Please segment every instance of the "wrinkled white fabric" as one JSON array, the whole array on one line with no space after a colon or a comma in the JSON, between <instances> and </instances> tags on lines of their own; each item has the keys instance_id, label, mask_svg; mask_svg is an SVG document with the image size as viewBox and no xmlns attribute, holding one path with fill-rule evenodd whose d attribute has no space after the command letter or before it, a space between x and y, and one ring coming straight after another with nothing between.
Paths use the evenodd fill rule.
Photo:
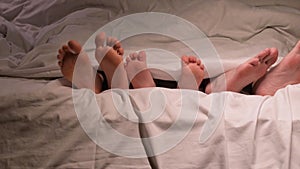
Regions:
<instances>
[{"instance_id":1,"label":"wrinkled white fabric","mask_svg":"<svg viewBox=\"0 0 300 169\"><path fill-rule=\"evenodd\" d=\"M198 92L187 90L173 90L161 88L151 88L136 90L131 90L127 93L122 90L109 90L97 95L90 95L82 105L91 103L89 98L94 98L104 119L115 131L132 138L140 139L140 141L131 144L108 133L99 137L100 142L105 142L108 146L112 143L114 150L110 149L91 140L92 136L86 134L79 117L78 110L74 106L74 96L70 87L62 86L65 82L61 79L49 82L40 80L0 79L1 84L11 83L5 86L6 92L1 92L1 128L1 150L0 159L2 168L24 167L35 166L32 168L72 168L76 167L91 168L149 168L153 167L162 168L298 168L300 164L298 159L299 151L298 145L299 139L299 85L289 86L277 92L274 97L250 96L228 92L217 93L208 95ZM115 154L119 153L124 150L140 156L140 158L130 158ZM82 95L92 92L84 89L76 89L77 94ZM84 109L83 113L88 116L92 113L90 109ZM144 158L148 155L154 157L150 159ZM112 140L107 142L107 138L113 138ZM181 127L174 127L175 123ZM152 121L146 121L149 117ZM141 124L136 123L137 119Z\"/></svg>"},{"instance_id":2,"label":"wrinkled white fabric","mask_svg":"<svg viewBox=\"0 0 300 169\"><path fill-rule=\"evenodd\" d=\"M183 18L195 25L209 37L221 58L221 62L225 71L235 66L253 56L266 47L277 47L280 52L280 56L284 56L290 50L300 37L299 32L299 3L293 1L287 2L273 1L275 2L263 1L252 2L248 1L201 1L188 3L179 1L149 1L145 2L141 1L88 1L80 2L55 0L50 3L45 3L41 0L35 1L7 1L1 2L1 11L0 42L1 46L0 61L0 74L4 75L24 77L56 77L61 76L56 61L57 49L70 39L75 39L84 44L89 37L97 30L106 24L120 17L135 13L152 11L157 12L169 13ZM169 38L163 37L149 38L146 36L129 38L124 41L125 51L139 50L151 47L158 48L172 52L179 57L184 54L192 54L189 48ZM167 70L172 69L178 65L178 61L174 61L174 64L167 65ZM212 77L222 72L216 72L210 75ZM167 26L161 29L169 29ZM175 25L168 25L171 28ZM152 61L156 64L156 59Z\"/></svg>"},{"instance_id":3,"label":"wrinkled white fabric","mask_svg":"<svg viewBox=\"0 0 300 169\"><path fill-rule=\"evenodd\" d=\"M88 0L83 1L65 0L54 0L47 2L43 0L20 0L16 1L2 0L0 6L0 89L0 168L131 168L190 168L238 168L299 168L299 118L299 85L289 86L279 91L274 97L249 96L228 92L224 92L208 95L195 91L154 88L130 90L128 94L122 90L106 91L90 99L96 103L104 118L112 128L126 136L134 138L136 146L122 140L112 139L103 146L98 146L84 130L75 111L70 84L62 79L48 80L48 78L62 77L56 59L57 50L70 39L78 40L82 45L97 30L104 25L120 17L140 12L162 12L176 15L185 19L195 25L208 36L219 54L225 71L236 66L267 47L277 47L282 58L300 38L300 2L293 0L288 0L194 1L189 2L178 0L171 1L109 0L100 1ZM125 39L122 43L127 52L148 48L165 50L176 56L194 53L187 47L171 38L154 35L145 35ZM180 70L180 63L176 57L159 60L160 56L150 56L147 61L150 67L163 69L176 79ZM118 154L120 149L124 152L142 156L138 158L125 157ZM90 95L91 91L76 88L79 96ZM169 76L152 71L155 77L169 80ZM98 142L109 139L108 135L100 135ZM106 148L111 145L115 148L113 153ZM220 73L220 71L209 75L213 77ZM86 100L83 104L90 105L90 100ZM139 125L137 121L145 123ZM31 78L42 78L37 80Z\"/></svg>"}]
</instances>

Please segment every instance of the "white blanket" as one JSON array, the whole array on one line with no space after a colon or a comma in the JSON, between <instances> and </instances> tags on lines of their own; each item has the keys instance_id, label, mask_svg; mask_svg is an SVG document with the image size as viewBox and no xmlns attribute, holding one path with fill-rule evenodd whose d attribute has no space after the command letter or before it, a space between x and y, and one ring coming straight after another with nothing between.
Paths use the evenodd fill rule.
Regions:
<instances>
[{"instance_id":1,"label":"white blanket","mask_svg":"<svg viewBox=\"0 0 300 169\"><path fill-rule=\"evenodd\" d=\"M76 89L72 96L72 89L61 85L64 81L63 79L52 81L33 81L18 79L13 79L5 88L6 93L1 93L1 152L0 159L2 168L17 168L21 166L25 168L52 168L183 168L299 168L299 148L298 144L300 136L299 129L299 99L300 85L289 86L279 91L274 97L248 96L236 93L227 92L208 95L188 90L153 88L126 91L122 90L109 90L99 95L94 95L91 91L84 89ZM107 126L98 124L105 124L98 115L94 116L93 99L99 106L102 118L113 129L108 132ZM81 96L80 104L74 107L79 102L73 99L77 96ZM22 86L29 90L25 92L16 86ZM122 136L126 136L135 141L130 142ZM1 84L6 83L8 79L1 79ZM123 135L116 135L112 133L117 131ZM83 120L90 118L87 125ZM88 129L88 124L96 130ZM106 135L94 135L102 132ZM147 156L153 156L149 160ZM137 119L141 124L136 123ZM33 90L32 85L36 85ZM147 122L150 118L151 122Z\"/></svg>"},{"instance_id":2,"label":"white blanket","mask_svg":"<svg viewBox=\"0 0 300 169\"><path fill-rule=\"evenodd\" d=\"M215 70L205 76L213 77L241 63L267 47L277 47L283 58L300 38L300 2L293 0L250 1L246 0L238 1L234 0L198 1L189 2L178 0L146 1L132 0L100 1L88 0L84 1L62 0L54 0L47 3L43 0L0 1L0 82L1 86L0 99L1 120L0 127L0 168L174 168L299 168L300 149L296 147L299 140L299 103L300 85L289 86L279 91L274 97L251 96L228 92L224 92L207 95L196 91L153 88L134 90L110 90L94 96L91 91L84 89L76 89L73 94L69 83L62 79L49 80L49 78L61 77L56 58L58 48L70 39L76 39L83 45L95 31L114 20L132 14L143 12L156 12L172 14L182 18L197 26L208 37L220 58L222 69L215 69L208 64L207 69ZM196 54L189 47L169 37L148 34L122 40L126 52L148 48L154 48L166 51L176 58L183 54ZM160 58L153 52L148 59L148 66L164 70L176 79L180 70L180 63L178 59ZM128 139L120 139L113 134L116 130ZM162 26L161 30L171 30L175 25L170 24L168 28ZM154 76L164 79L169 78L152 72ZM142 27L139 22L133 26ZM86 98L80 101L75 98ZM90 121L81 120L90 118Z\"/></svg>"}]
</instances>

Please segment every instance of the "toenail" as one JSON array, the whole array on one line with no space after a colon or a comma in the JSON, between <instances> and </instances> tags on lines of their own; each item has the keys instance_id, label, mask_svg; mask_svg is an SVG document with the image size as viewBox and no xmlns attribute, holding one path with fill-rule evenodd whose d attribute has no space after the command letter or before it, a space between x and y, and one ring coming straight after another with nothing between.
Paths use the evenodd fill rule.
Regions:
<instances>
[{"instance_id":1,"label":"toenail","mask_svg":"<svg viewBox=\"0 0 300 169\"><path fill-rule=\"evenodd\" d=\"M71 49L71 48L67 49L69 50L69 52L75 55L78 54L78 53Z\"/></svg>"}]
</instances>

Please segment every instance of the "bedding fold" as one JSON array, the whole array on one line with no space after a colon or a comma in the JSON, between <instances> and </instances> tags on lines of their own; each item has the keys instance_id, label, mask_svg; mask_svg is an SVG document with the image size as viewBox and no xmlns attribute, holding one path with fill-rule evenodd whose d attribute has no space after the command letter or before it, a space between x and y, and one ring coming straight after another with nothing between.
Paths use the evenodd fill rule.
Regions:
<instances>
[{"instance_id":1,"label":"bedding fold","mask_svg":"<svg viewBox=\"0 0 300 169\"><path fill-rule=\"evenodd\" d=\"M118 90L110 90L98 95L89 95L90 99L95 99L107 125L111 126L112 130L134 139L139 139L139 146L135 145L127 146L126 140L121 139L108 135L113 132L98 136L100 141L104 141L108 138L114 138L111 142L116 149L108 149L94 140L81 122L80 115L75 106L71 88L63 86L63 79L53 81L13 79L1 79L1 84L9 81L15 84L5 88L7 93L1 93L0 100L7 100L0 103L1 111L1 152L0 156L1 166L8 167L15 167L22 166L27 169L31 166L46 168L72 168L76 167L99 168L150 168L154 166L158 168L257 168L297 168L299 164L297 158L299 154L297 143L299 139L299 117L298 113L300 85L292 85L278 91L274 97L248 96L236 93L224 92L207 95L200 92L185 90L157 88L124 91ZM145 151L134 158L117 155L122 149L137 155L135 152ZM84 89L73 89L80 94L85 95L92 92ZM21 88L14 88L20 85L30 90L26 92ZM90 109L85 109L85 115L91 114ZM140 145L143 149L137 150Z\"/></svg>"},{"instance_id":2,"label":"bedding fold","mask_svg":"<svg viewBox=\"0 0 300 169\"><path fill-rule=\"evenodd\" d=\"M300 13L297 7L298 3L293 2L294 6L287 4L283 7L281 2L253 2L253 5L248 1L202 1L190 3L186 3L181 1L151 1L144 3L137 1L96 1L91 1L79 2L55 0L45 5L40 1L18 1L12 3L6 2L1 2L1 15L3 22L1 22L1 32L2 36L0 40L1 46L0 59L0 76L8 76L34 78L55 77L61 76L56 62L56 53L58 48L67 41L71 39L75 39L84 44L89 37L95 31L111 21L124 16L138 12L156 12L169 13L185 19L195 25L208 36L220 56L220 61L223 65L225 71L234 67L268 47L277 47L280 51L280 56L284 56L300 38L298 29L300 26L298 20ZM174 40L165 41L164 36L156 41L146 40L140 40L134 44L130 43L130 39L126 40L123 45L131 44L128 49L133 50L139 50L144 49L147 44L158 43L160 47L176 54L182 51L192 52L188 47L171 49L167 46ZM210 75L211 78L223 72L218 72ZM38 53L38 55L33 55L33 53Z\"/></svg>"}]
</instances>

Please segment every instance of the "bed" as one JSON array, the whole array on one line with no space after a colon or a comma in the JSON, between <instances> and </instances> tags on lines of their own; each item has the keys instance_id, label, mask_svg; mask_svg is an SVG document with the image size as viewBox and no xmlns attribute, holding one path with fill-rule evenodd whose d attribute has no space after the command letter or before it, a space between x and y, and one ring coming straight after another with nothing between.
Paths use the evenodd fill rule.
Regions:
<instances>
[{"instance_id":1,"label":"bed","mask_svg":"<svg viewBox=\"0 0 300 169\"><path fill-rule=\"evenodd\" d=\"M84 47L89 56L93 56L93 36L98 30L121 39L126 53L142 49L147 51L149 68L153 68L152 74L155 78L165 80L177 80L180 72L180 64L178 56L185 54L194 54L203 59L207 69L206 78L212 78L238 65L267 47L276 47L279 51L279 60L289 52L300 38L300 2L296 0L217 0L209 1L153 0L149 1L129 0L76 1L72 0L25 0L11 1L5 0L0 2L0 83L1 87L0 98L0 168L22 169L37 168L41 169L48 168L109 168L113 169L136 168L142 169L155 168L182 168L186 169L199 168L260 168L299 168L300 115L299 108L300 85L290 85L280 90L273 96L246 95L232 92L220 92L207 95L198 91L162 88L132 89L128 90L112 89L96 95L88 89L72 89L70 83L62 78L56 59L57 49L71 39L78 40ZM198 30L199 36L191 36L194 30ZM162 70L166 74L157 73L156 69ZM134 35L134 31L145 31Z\"/></svg>"}]
</instances>

